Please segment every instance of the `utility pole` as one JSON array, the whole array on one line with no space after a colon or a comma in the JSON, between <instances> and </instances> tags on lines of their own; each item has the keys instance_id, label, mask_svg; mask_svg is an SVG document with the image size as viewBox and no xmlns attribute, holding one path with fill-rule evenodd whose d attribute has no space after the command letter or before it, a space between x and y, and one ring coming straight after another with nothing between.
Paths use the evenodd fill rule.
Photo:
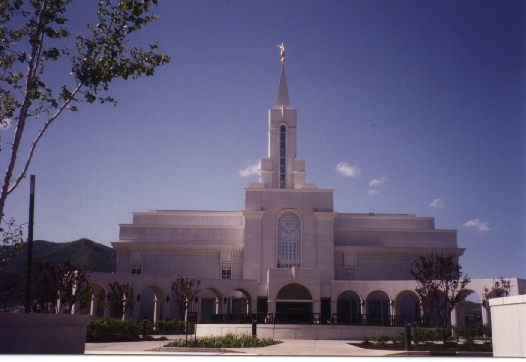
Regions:
<instances>
[{"instance_id":1,"label":"utility pole","mask_svg":"<svg viewBox=\"0 0 526 362\"><path fill-rule=\"evenodd\" d=\"M30 175L30 195L29 212L28 235L28 243L27 266L26 286L25 305L25 313L30 313L30 305L31 297L30 295L31 289L32 259L33 247L33 227L34 219L33 221L34 213L34 206L35 184L35 175Z\"/></svg>"}]
</instances>

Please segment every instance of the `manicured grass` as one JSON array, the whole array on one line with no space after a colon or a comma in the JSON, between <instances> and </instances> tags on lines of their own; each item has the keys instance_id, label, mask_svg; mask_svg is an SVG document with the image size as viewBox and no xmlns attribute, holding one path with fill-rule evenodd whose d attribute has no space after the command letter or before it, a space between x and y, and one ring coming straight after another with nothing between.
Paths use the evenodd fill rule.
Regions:
<instances>
[{"instance_id":1,"label":"manicured grass","mask_svg":"<svg viewBox=\"0 0 526 362\"><path fill-rule=\"evenodd\" d=\"M223 336L211 336L198 338L196 344L193 339L188 341L188 347L209 348L236 348L259 347L263 347L282 343L282 341L254 336L246 334L240 334L236 335L229 333ZM164 347L186 347L186 342L183 338L169 343Z\"/></svg>"}]
</instances>

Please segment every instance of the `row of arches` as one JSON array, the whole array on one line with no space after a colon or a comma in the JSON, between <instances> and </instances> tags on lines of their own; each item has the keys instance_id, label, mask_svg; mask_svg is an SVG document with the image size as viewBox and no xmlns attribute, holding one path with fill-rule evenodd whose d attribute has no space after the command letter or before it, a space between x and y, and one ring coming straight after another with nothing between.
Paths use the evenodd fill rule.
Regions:
<instances>
[{"instance_id":1,"label":"row of arches","mask_svg":"<svg viewBox=\"0 0 526 362\"><path fill-rule=\"evenodd\" d=\"M252 299L250 293L246 290L242 288L235 288L222 293L218 288L209 287L200 291L198 299L189 301L188 306L188 312L199 312L199 321L204 322L211 321L213 314L236 313L250 313L257 310L257 301ZM133 297L128 302L129 306L124 314L123 318L146 319L155 322L161 319L184 319L184 316L180 316L175 305L171 291L156 285L151 284L139 287L134 287ZM90 311L90 315L101 316L112 316L109 303L108 295L110 292L109 288L100 282L91 282L90 286L92 290L92 297Z\"/></svg>"},{"instance_id":2,"label":"row of arches","mask_svg":"<svg viewBox=\"0 0 526 362\"><path fill-rule=\"evenodd\" d=\"M352 323L353 319L360 315L384 317L391 316L417 317L421 315L417 307L419 298L406 282L404 286L395 281L385 285L387 289L371 289L367 282L342 283L338 282L331 284L331 297L322 297L316 288L296 281L287 281L277 288L271 288L273 292L264 297L257 295L257 286L247 281L214 279L203 281L198 300L189 301L188 310L192 312L198 312L198 320L202 323L211 322L215 315L251 313L288 313L319 314L324 323L336 315L338 319ZM147 319L155 322L160 319L183 319L178 314L171 292L169 279L139 276L128 277L123 281L135 285L135 292L124 318ZM464 311L464 303L460 303L452 313L452 324L462 325L470 318L485 323L489 323L489 309L482 306L480 296L474 290L468 290L471 296L467 300L474 301L479 307L478 317ZM103 300L108 296L107 282L92 280L91 285L93 292L90 314L101 316L111 316L107 301Z\"/></svg>"}]
</instances>

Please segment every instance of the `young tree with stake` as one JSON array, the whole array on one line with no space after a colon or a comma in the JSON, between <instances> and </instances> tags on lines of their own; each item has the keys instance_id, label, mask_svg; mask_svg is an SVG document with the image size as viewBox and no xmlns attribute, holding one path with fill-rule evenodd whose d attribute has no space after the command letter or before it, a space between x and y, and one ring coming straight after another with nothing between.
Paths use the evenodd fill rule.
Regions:
<instances>
[{"instance_id":1,"label":"young tree with stake","mask_svg":"<svg viewBox=\"0 0 526 362\"><path fill-rule=\"evenodd\" d=\"M417 286L415 291L420 300L420 305L425 314L430 317L432 314L438 319L442 334L444 348L446 348L447 333L446 332L451 313L457 304L465 298L467 294L465 289L470 280L467 276L462 279L461 267L456 260L455 255L448 255L433 253L429 257L421 256L413 262L410 272L417 282Z\"/></svg>"}]
</instances>

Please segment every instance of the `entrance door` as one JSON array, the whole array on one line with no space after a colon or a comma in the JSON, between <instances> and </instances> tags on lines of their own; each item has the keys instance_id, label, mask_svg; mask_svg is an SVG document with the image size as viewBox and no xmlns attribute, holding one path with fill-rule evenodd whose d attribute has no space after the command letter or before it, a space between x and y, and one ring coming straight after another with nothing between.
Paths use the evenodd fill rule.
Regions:
<instances>
[{"instance_id":1,"label":"entrance door","mask_svg":"<svg viewBox=\"0 0 526 362\"><path fill-rule=\"evenodd\" d=\"M276 302L276 323L283 324L311 324L312 303L306 302Z\"/></svg>"},{"instance_id":2,"label":"entrance door","mask_svg":"<svg viewBox=\"0 0 526 362\"><path fill-rule=\"evenodd\" d=\"M277 323L302 324L312 322L312 296L306 287L297 283L291 283L282 287L276 295L276 309L275 322Z\"/></svg>"}]
</instances>

